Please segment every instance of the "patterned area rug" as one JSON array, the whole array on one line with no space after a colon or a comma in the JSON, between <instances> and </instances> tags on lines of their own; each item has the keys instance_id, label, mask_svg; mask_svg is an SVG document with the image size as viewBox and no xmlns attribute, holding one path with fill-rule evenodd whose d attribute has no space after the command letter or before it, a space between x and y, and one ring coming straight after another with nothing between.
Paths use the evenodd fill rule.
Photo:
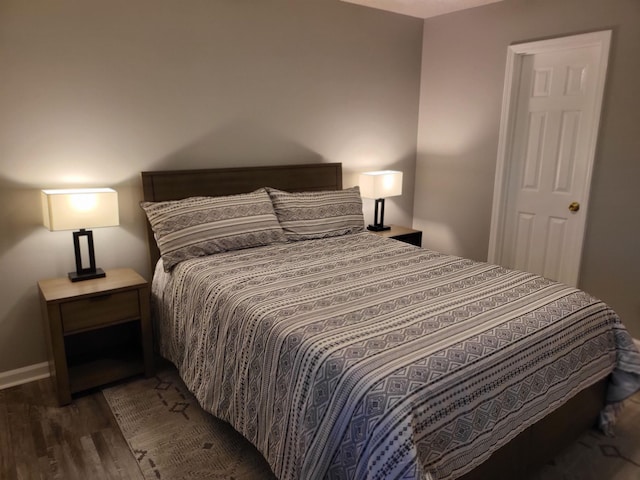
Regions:
<instances>
[{"instance_id":1,"label":"patterned area rug","mask_svg":"<svg viewBox=\"0 0 640 480\"><path fill-rule=\"evenodd\" d=\"M276 480L264 458L249 442L226 423L204 412L180 379L174 368L163 370L154 378L136 380L103 390L104 395L145 477L150 480L179 480L202 479L247 480Z\"/></svg>"},{"instance_id":2,"label":"patterned area rug","mask_svg":"<svg viewBox=\"0 0 640 480\"><path fill-rule=\"evenodd\" d=\"M203 479L247 480L275 480L274 476L265 460L253 446L227 424L204 412L186 388L173 368L165 368L154 378L137 380L103 390L104 395L124 435L146 478L150 480L180 480ZM589 431L571 446L531 476L528 480L640 480L640 392L627 401L616 430L616 437L606 437L595 431Z\"/></svg>"}]
</instances>

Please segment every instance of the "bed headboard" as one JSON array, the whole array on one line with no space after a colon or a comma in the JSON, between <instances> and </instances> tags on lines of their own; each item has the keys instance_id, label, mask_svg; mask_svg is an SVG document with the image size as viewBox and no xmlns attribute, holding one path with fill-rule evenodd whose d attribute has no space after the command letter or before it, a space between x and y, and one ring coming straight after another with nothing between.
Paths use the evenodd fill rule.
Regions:
<instances>
[{"instance_id":1,"label":"bed headboard","mask_svg":"<svg viewBox=\"0 0 640 480\"><path fill-rule=\"evenodd\" d=\"M341 163L318 163L312 164L209 169L142 172L143 194L144 201L161 201L176 200L196 196L219 196L250 192L261 187L271 187L291 192L333 190L342 190L342 172ZM160 255L150 226L147 221L148 240L151 266L152 273Z\"/></svg>"}]
</instances>

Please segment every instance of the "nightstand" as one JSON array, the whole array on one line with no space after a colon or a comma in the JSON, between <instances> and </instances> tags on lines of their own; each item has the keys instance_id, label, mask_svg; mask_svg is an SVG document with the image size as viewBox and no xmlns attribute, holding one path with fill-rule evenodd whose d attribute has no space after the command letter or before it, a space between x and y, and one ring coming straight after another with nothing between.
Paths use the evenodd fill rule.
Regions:
<instances>
[{"instance_id":1,"label":"nightstand","mask_svg":"<svg viewBox=\"0 0 640 480\"><path fill-rule=\"evenodd\" d=\"M383 231L372 231L371 233L384 237L391 238L407 243L420 247L422 242L422 231L416 230L409 228L394 225L390 225L391 229Z\"/></svg>"},{"instance_id":2,"label":"nightstand","mask_svg":"<svg viewBox=\"0 0 640 480\"><path fill-rule=\"evenodd\" d=\"M130 268L106 270L106 277L78 282L71 282L67 277L38 281L51 376L55 387L59 405L71 403L71 394L95 387L141 373L150 376L154 374L148 282Z\"/></svg>"}]
</instances>

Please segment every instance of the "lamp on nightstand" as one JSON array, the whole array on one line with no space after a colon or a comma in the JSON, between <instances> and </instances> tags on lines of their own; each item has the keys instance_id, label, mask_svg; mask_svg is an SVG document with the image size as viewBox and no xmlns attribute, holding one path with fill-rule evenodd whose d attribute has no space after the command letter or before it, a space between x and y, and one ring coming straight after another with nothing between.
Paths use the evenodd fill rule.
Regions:
<instances>
[{"instance_id":1,"label":"lamp on nightstand","mask_svg":"<svg viewBox=\"0 0 640 480\"><path fill-rule=\"evenodd\" d=\"M89 188L85 189L74 189L42 190L41 194L44 226L51 231L79 229L73 233L76 271L68 274L72 282L105 277L105 272L100 268L96 268L93 238L93 232L87 228L115 226L119 225L118 202L116 190L108 188ZM88 254L89 260L88 266L83 260L82 250Z\"/></svg>"},{"instance_id":2,"label":"lamp on nightstand","mask_svg":"<svg viewBox=\"0 0 640 480\"><path fill-rule=\"evenodd\" d=\"M385 198L394 196L398 196L402 194L402 172L389 170L379 171L361 173L359 183L362 198L366 198L375 199L374 223L366 227L372 231L380 231L389 230L390 227L384 225L384 214Z\"/></svg>"}]
</instances>

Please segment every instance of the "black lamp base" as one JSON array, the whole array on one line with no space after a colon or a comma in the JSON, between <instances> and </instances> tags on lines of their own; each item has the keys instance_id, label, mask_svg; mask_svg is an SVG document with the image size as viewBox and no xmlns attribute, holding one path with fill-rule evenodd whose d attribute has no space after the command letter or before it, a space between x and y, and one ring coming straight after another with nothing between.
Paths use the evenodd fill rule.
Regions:
<instances>
[{"instance_id":1,"label":"black lamp base","mask_svg":"<svg viewBox=\"0 0 640 480\"><path fill-rule=\"evenodd\" d=\"M102 268L96 268L94 247L92 230L80 229L79 231L73 232L74 244L74 248L76 268L76 272L69 272L68 276L71 281L75 282L105 277L106 275ZM89 257L89 267L83 267L82 254L80 242L81 238L85 238Z\"/></svg>"},{"instance_id":2,"label":"black lamp base","mask_svg":"<svg viewBox=\"0 0 640 480\"><path fill-rule=\"evenodd\" d=\"M93 279L98 278L102 278L106 276L106 274L102 268L97 268L92 272L83 273L73 272L68 272L68 276L71 282L75 282Z\"/></svg>"},{"instance_id":3,"label":"black lamp base","mask_svg":"<svg viewBox=\"0 0 640 480\"><path fill-rule=\"evenodd\" d=\"M392 227L384 225L384 214L385 202L384 198L380 198L375 200L374 224L368 225L367 229L370 231L374 231L376 232L390 230Z\"/></svg>"},{"instance_id":4,"label":"black lamp base","mask_svg":"<svg viewBox=\"0 0 640 480\"><path fill-rule=\"evenodd\" d=\"M373 224L375 225L368 225L367 229L370 231L377 231L375 232L382 231L386 231L391 229L391 227L386 225L377 225Z\"/></svg>"}]
</instances>

